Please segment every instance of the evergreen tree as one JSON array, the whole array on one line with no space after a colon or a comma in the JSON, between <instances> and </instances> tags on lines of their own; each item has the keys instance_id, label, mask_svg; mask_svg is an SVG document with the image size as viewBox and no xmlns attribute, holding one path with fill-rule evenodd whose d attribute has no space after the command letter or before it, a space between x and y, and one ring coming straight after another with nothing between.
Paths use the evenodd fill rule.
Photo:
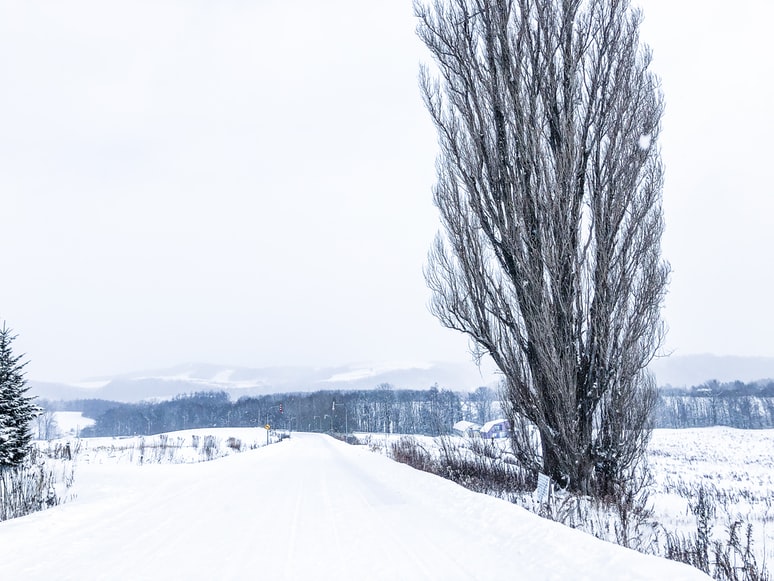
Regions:
<instances>
[{"instance_id":1,"label":"evergreen tree","mask_svg":"<svg viewBox=\"0 0 774 581\"><path fill-rule=\"evenodd\" d=\"M20 464L26 456L31 438L30 422L39 414L40 408L31 402L35 398L25 395L29 388L24 375L24 368L28 362L22 362L22 355L17 356L13 354L11 344L16 337L4 322L0 332L0 468L16 466Z\"/></svg>"}]
</instances>

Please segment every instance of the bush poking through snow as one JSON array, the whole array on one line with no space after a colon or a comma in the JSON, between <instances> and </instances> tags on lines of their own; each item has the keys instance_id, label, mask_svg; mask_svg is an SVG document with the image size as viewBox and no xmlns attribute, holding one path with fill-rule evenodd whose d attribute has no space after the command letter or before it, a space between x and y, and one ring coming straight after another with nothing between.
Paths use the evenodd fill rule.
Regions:
<instances>
[{"instance_id":1,"label":"bush poking through snow","mask_svg":"<svg viewBox=\"0 0 774 581\"><path fill-rule=\"evenodd\" d=\"M358 445L363 443L354 434L348 433L342 433L334 432L330 434L333 438L351 445ZM288 439L291 434L287 434Z\"/></svg>"},{"instance_id":2,"label":"bush poking through snow","mask_svg":"<svg viewBox=\"0 0 774 581\"><path fill-rule=\"evenodd\" d=\"M453 481L471 490L484 493L514 501L517 493L534 487L528 474L515 463L510 455L491 442L483 439L471 439L460 445L455 438L445 437L435 438L432 452L426 448L414 437L405 436L390 444L389 454L392 458L418 469L438 475Z\"/></svg>"},{"instance_id":3,"label":"bush poking through snow","mask_svg":"<svg viewBox=\"0 0 774 581\"><path fill-rule=\"evenodd\" d=\"M408 465L416 469L428 472L435 473L438 469L434 462L430 453L414 438L410 436L405 436L391 443L390 448L390 455L394 460Z\"/></svg>"},{"instance_id":4,"label":"bush poking through snow","mask_svg":"<svg viewBox=\"0 0 774 581\"><path fill-rule=\"evenodd\" d=\"M205 435L203 441L203 443L201 451L206 461L209 461L213 459L218 449L218 443L215 437L210 435Z\"/></svg>"},{"instance_id":5,"label":"bush poking through snow","mask_svg":"<svg viewBox=\"0 0 774 581\"><path fill-rule=\"evenodd\" d=\"M703 571L719 581L766 581L770 579L764 563L759 567L753 551L753 525L747 522L745 527L739 519L727 526L728 538L724 541L713 538L713 524L716 520L717 512L716 494L700 484L688 505L696 520L696 533L687 536L667 533L666 538L665 556L670 559L686 563ZM739 533L742 528L745 532L744 543L740 537Z\"/></svg>"},{"instance_id":6,"label":"bush poking through snow","mask_svg":"<svg viewBox=\"0 0 774 581\"><path fill-rule=\"evenodd\" d=\"M68 499L74 480L74 468L70 449L60 445L44 451L33 446L28 449L29 453L21 464L12 467L6 466L0 467L0 521L22 516L60 504Z\"/></svg>"},{"instance_id":7,"label":"bush poking through snow","mask_svg":"<svg viewBox=\"0 0 774 581\"><path fill-rule=\"evenodd\" d=\"M717 540L713 545L713 551L715 559L712 575L716 579L734 581L767 581L770 577L766 569L765 564L759 567L752 550L752 539L753 525L748 523L745 530L745 541L743 546L737 533L742 523L737 521L729 526L728 539L725 545Z\"/></svg>"}]
</instances>

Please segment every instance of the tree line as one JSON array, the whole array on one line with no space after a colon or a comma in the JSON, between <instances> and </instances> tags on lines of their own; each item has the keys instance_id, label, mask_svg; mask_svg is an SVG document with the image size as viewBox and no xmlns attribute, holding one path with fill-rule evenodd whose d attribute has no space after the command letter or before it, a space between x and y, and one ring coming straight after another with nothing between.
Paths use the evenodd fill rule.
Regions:
<instances>
[{"instance_id":1,"label":"tree line","mask_svg":"<svg viewBox=\"0 0 774 581\"><path fill-rule=\"evenodd\" d=\"M383 384L372 390L276 394L254 397L243 397L233 402L225 392L203 392L181 395L167 401L156 402L126 403L96 399L76 400L65 402L42 402L47 410L76 410L97 421L95 425L81 430L82 437L148 435L170 431L207 427L251 427L268 425L280 430L322 432L378 432L408 434L443 435L451 433L454 422L465 419L481 425L502 415L497 393L486 386L469 393L460 393L434 387L424 390L402 390ZM652 419L655 428L689 428L721 425L744 429L774 428L774 381L747 383L739 381L723 383L712 381L689 388L662 388Z\"/></svg>"},{"instance_id":2,"label":"tree line","mask_svg":"<svg viewBox=\"0 0 774 581\"><path fill-rule=\"evenodd\" d=\"M425 390L398 390L387 384L382 384L371 390L341 391L319 391L311 393L274 394L257 397L244 397L232 402L226 392L204 392L182 395L167 401L132 403L107 402L102 400L86 400L69 404L70 409L80 408L85 416L93 418L97 423L81 431L82 437L147 435L178 430L209 427L255 427L268 425L272 428L291 431L334 432L375 432L436 435L451 434L454 423L462 419L482 424L499 416L498 395L489 387L480 387L474 392L462 394L434 386Z\"/></svg>"},{"instance_id":3,"label":"tree line","mask_svg":"<svg viewBox=\"0 0 774 581\"><path fill-rule=\"evenodd\" d=\"M654 425L658 428L683 428L706 427L719 425L745 429L755 429L774 428L774 381L770 380L748 383L737 381L722 383L714 380L687 389L663 388L654 415Z\"/></svg>"}]
</instances>

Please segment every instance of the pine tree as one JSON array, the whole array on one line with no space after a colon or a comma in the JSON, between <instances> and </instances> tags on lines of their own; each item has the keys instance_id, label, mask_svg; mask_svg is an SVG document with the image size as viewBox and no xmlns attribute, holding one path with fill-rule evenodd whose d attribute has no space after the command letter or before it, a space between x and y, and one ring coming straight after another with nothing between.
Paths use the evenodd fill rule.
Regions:
<instances>
[{"instance_id":1,"label":"pine tree","mask_svg":"<svg viewBox=\"0 0 774 581\"><path fill-rule=\"evenodd\" d=\"M23 355L14 356L11 345L16 337L4 322L0 332L0 468L18 466L25 459L31 438L30 423L40 412L40 408L31 402L35 398L25 395L29 388L24 375L24 368L28 362L22 362Z\"/></svg>"}]
</instances>

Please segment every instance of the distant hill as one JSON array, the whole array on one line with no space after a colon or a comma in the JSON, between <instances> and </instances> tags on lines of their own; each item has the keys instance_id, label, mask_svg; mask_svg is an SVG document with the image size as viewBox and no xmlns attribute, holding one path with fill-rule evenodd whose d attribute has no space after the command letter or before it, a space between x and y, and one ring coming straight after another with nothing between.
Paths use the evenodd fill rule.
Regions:
<instances>
[{"instance_id":1,"label":"distant hill","mask_svg":"<svg viewBox=\"0 0 774 581\"><path fill-rule=\"evenodd\" d=\"M124 374L118 376L93 378L78 384L71 384L30 381L30 394L52 400L101 399L125 402L135 402L150 399L168 399L177 395L203 391L226 391L234 398L287 392L305 392L321 390L345 390L370 389L387 382L397 389L426 389L435 384L442 388L458 391L471 391L480 386L497 384L497 377L493 372L480 370L473 364L436 363L414 365L361 364L333 367L281 367L247 368L221 366L209 364L185 364L169 368Z\"/></svg>"},{"instance_id":2,"label":"distant hill","mask_svg":"<svg viewBox=\"0 0 774 581\"><path fill-rule=\"evenodd\" d=\"M177 395L201 391L224 390L234 398L248 395L325 390L370 389L387 382L397 389L426 389L434 385L456 391L471 391L482 385L495 386L499 377L489 368L480 370L474 364L445 363L435 362L426 364L388 364L374 363L324 367L295 366L251 368L198 363L91 379L75 384L30 381L31 394L50 400L103 399L126 402L134 402L149 399L167 399ZM751 382L774 377L774 358L706 355L674 356L656 359L650 366L660 387L684 387L697 386L714 379L720 382L742 381Z\"/></svg>"}]
</instances>

